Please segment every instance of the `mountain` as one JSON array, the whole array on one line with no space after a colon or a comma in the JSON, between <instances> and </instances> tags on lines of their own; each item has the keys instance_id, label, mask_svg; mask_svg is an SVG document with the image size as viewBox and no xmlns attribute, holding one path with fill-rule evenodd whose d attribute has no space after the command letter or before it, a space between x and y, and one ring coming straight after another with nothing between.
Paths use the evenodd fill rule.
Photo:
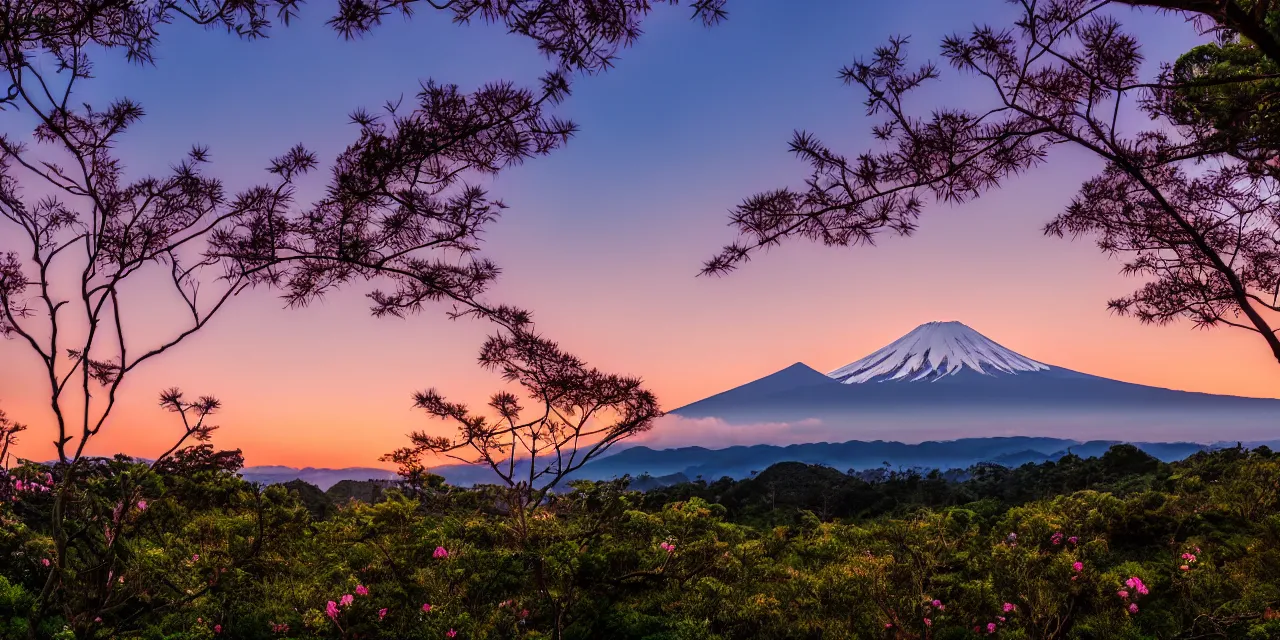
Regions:
<instances>
[{"instance_id":1,"label":"mountain","mask_svg":"<svg viewBox=\"0 0 1280 640\"><path fill-rule=\"evenodd\" d=\"M1086 458L1100 456L1119 441L1079 441L1056 438L1019 437L997 437L924 442L916 444L881 441L824 442L803 444L738 446L716 449L693 446L658 450L642 446L633 447L585 465L574 478L602 480L629 474L634 477L645 473L655 476L683 475L689 478L717 479L726 475L739 480L780 462L799 462L832 467L841 471L874 469L886 466L896 469L963 469L979 463L990 462L1012 467L1058 459L1069 453ZM1134 442L1134 446L1159 459L1168 462L1182 459L1212 447L1196 443L1156 443Z\"/></svg>"},{"instance_id":2,"label":"mountain","mask_svg":"<svg viewBox=\"0 0 1280 640\"><path fill-rule=\"evenodd\" d=\"M334 469L305 467L301 469L283 466L257 466L244 468L239 472L246 481L267 484L287 483L291 481L298 480L314 485L323 491L344 480L358 481L373 480L388 480L397 478L396 472L384 469L359 467Z\"/></svg>"},{"instance_id":3,"label":"mountain","mask_svg":"<svg viewBox=\"0 0 1280 640\"><path fill-rule=\"evenodd\" d=\"M1009 350L963 324L953 321L925 323L892 343L868 356L829 373L828 377L847 384L890 381L934 381L944 376L955 375L965 370L987 375L1014 374L1025 372L1049 371L1050 367Z\"/></svg>"},{"instance_id":4,"label":"mountain","mask_svg":"<svg viewBox=\"0 0 1280 640\"><path fill-rule=\"evenodd\" d=\"M683 418L717 418L733 425L818 421L828 430L827 438L889 439L907 441L1012 435L1042 436L1094 440L1156 439L1200 442L1273 439L1280 431L1280 400L1186 392L1113 380L1047 364L1015 352L959 322L931 322L918 327L887 346L824 375L802 363L669 412Z\"/></svg>"}]
</instances>

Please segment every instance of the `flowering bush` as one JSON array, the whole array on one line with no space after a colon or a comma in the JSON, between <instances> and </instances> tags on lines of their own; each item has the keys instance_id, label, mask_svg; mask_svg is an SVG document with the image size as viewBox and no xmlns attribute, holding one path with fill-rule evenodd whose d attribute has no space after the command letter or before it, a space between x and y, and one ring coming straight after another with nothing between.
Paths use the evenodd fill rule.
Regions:
<instances>
[{"instance_id":1,"label":"flowering bush","mask_svg":"<svg viewBox=\"0 0 1280 640\"><path fill-rule=\"evenodd\" d=\"M738 512L693 494L656 504L653 496L628 491L623 483L578 483L529 517L501 513L485 489L451 491L447 500L386 491L377 503L347 502L311 515L297 492L278 486L262 490L235 478L234 469L202 467L206 454L192 453L186 469L154 470L123 460L103 461L71 521L93 537L63 552L52 546L41 525L49 494L27 487L57 469L17 468L25 491L0 510L0 576L0 639L27 638L23 612L37 605L44 579L65 566L71 599L58 600L37 637L52 637L64 628L83 637L398 639L620 638L773 639L1023 637L1175 637L1222 627L1230 637L1280 637L1280 619L1267 595L1280 589L1280 579L1258 558L1280 558L1276 540L1266 535L1250 493L1218 491L1217 485L1280 474L1280 466L1270 455L1221 452L1186 462L1154 492L1149 478L1139 491L1079 491L995 507L989 502L915 509L897 516L825 521L811 512L775 507L769 522L757 510ZM750 491L751 479L718 491Z\"/></svg>"}]
</instances>

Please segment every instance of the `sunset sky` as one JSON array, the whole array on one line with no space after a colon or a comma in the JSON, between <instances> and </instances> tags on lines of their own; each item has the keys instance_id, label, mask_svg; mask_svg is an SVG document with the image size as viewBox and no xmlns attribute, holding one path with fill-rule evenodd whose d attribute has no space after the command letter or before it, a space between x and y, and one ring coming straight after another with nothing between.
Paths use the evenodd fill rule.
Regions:
<instances>
[{"instance_id":1,"label":"sunset sky","mask_svg":"<svg viewBox=\"0 0 1280 640\"><path fill-rule=\"evenodd\" d=\"M1009 24L1011 6L999 0L906 0L890 3L731 1L729 20L709 30L688 19L688 8L656 10L638 44L606 75L581 79L559 112L582 127L566 149L506 172L489 187L511 207L486 237L486 253L506 269L492 298L533 309L540 329L595 366L644 378L668 410L802 361L824 372L860 358L927 320L960 320L1007 347L1046 363L1131 382L1205 392L1280 398L1280 370L1257 336L1235 329L1196 331L1187 323L1155 329L1108 313L1105 302L1137 286L1089 242L1044 238L1039 231L1100 164L1066 149L1046 166L971 204L930 207L915 238L886 238L878 247L840 249L797 243L772 251L727 278L695 277L702 262L732 238L726 211L755 191L802 184L806 168L785 152L793 129L806 129L851 155L871 144L861 93L840 83L836 72L894 34L911 34L915 61L936 56L940 37L978 22ZM474 364L487 327L476 321L449 321L440 308L406 320L370 318L364 287L337 293L311 309L287 310L269 290L247 292L205 331L137 372L125 386L120 409L90 452L154 455L169 445L178 427L155 403L159 390L172 386L222 399L216 445L243 449L248 463L302 466L378 466L377 456L405 443L404 433L434 425L411 408L411 392L433 386L452 399L481 403L501 382ZM162 172L195 142L210 145L214 170L236 189L267 180L266 162L300 141L329 160L356 136L346 114L414 91L427 76L468 89L496 79L533 83L546 66L530 43L490 26L453 26L444 15L421 12L408 22L395 18L361 41L343 42L323 24L333 6L313 2L296 25L254 43L180 24L165 30L155 69L103 55L81 99L95 103L127 95L148 110L119 151L134 176ZM51 417L35 357L22 343L0 340L0 407L33 428L23 436L22 456L51 456ZM1142 35L1149 75L1198 40L1193 28L1177 17L1124 12L1126 23ZM167 292L131 291L137 340L170 334L177 303ZM979 100L981 84L949 72L916 98L923 111L943 100ZM5 130L18 131L14 117L6 114Z\"/></svg>"}]
</instances>

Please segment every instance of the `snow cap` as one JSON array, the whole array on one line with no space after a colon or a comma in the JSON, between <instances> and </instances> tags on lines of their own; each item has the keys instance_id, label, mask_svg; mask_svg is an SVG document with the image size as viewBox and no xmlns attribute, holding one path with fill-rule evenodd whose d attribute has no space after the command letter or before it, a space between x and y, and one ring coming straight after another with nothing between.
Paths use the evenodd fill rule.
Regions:
<instances>
[{"instance_id":1,"label":"snow cap","mask_svg":"<svg viewBox=\"0 0 1280 640\"><path fill-rule=\"evenodd\" d=\"M828 376L847 384L888 381L931 381L969 369L980 374L995 375L1049 370L1049 366L1025 357L1000 345L960 322L930 322L919 326L899 339L866 357L830 372Z\"/></svg>"}]
</instances>

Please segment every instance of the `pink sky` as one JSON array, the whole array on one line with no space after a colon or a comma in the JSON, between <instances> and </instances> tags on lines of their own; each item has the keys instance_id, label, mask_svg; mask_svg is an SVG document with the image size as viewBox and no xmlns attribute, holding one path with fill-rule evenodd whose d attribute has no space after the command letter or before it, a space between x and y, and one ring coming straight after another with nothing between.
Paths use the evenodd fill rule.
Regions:
<instances>
[{"instance_id":1,"label":"pink sky","mask_svg":"<svg viewBox=\"0 0 1280 640\"><path fill-rule=\"evenodd\" d=\"M835 80L835 71L891 33L916 32L920 57L936 52L937 36L982 18L951 4L919 1L867 16L744 5L712 32L684 23L684 13L660 18L614 72L582 82L564 110L583 127L567 149L513 170L492 186L513 208L487 236L487 253L506 268L493 298L534 309L539 328L596 367L643 377L669 410L801 361L825 372L870 353L925 321L954 319L1035 360L1121 380L1176 389L1280 398L1280 369L1257 336L1238 330L1194 331L1188 323L1155 329L1109 314L1104 303L1136 286L1089 243L1043 238L1040 229L1099 165L1068 152L1001 191L960 207L933 207L912 239L887 239L876 248L832 249L797 243L774 251L724 279L694 278L700 264L730 238L725 211L753 191L799 183L805 171L784 152L792 128L809 128L851 153L863 147L869 122L859 111L860 95ZM362 291L352 288L306 310L285 310L269 291L250 292L199 335L137 372L126 384L119 411L90 452L154 455L171 443L177 425L155 404L158 391L169 386L222 398L217 445L244 449L248 463L305 466L377 466L377 456L405 443L404 433L433 425L411 409L410 393L433 386L451 398L480 403L500 382L473 364L487 327L474 321L448 321L438 309L406 320L370 318ZM138 96L151 114L121 152L137 170L160 170L194 141L212 143L216 165L237 188L261 179L264 160L302 139L330 158L351 136L342 114L410 89L422 70L412 66L359 73L369 61L407 49L421 54L436 77L470 83L502 77L526 80L540 69L521 42L492 50L462 65L443 56L464 32L475 41L509 42L494 31L436 23L388 26L381 40L339 45L306 23L266 43L240 44L218 34L190 31L154 71L105 66L98 79L101 94ZM37 458L52 455L50 419L35 358L17 342L2 341L0 353L0 408L34 428L24 435L20 454ZM1178 19L1145 16L1135 21L1150 38L1148 56L1156 62L1186 49L1193 35ZM140 287L133 295L139 341L163 333L177 301ZM226 51L209 84L177 91L194 56ZM236 82L281 88L270 108L247 106L248 94L221 88ZM982 11L994 21L1007 14L1004 3L990 1ZM317 43L350 48L346 53L299 52ZM969 83L950 78L944 86L963 99Z\"/></svg>"}]
</instances>

